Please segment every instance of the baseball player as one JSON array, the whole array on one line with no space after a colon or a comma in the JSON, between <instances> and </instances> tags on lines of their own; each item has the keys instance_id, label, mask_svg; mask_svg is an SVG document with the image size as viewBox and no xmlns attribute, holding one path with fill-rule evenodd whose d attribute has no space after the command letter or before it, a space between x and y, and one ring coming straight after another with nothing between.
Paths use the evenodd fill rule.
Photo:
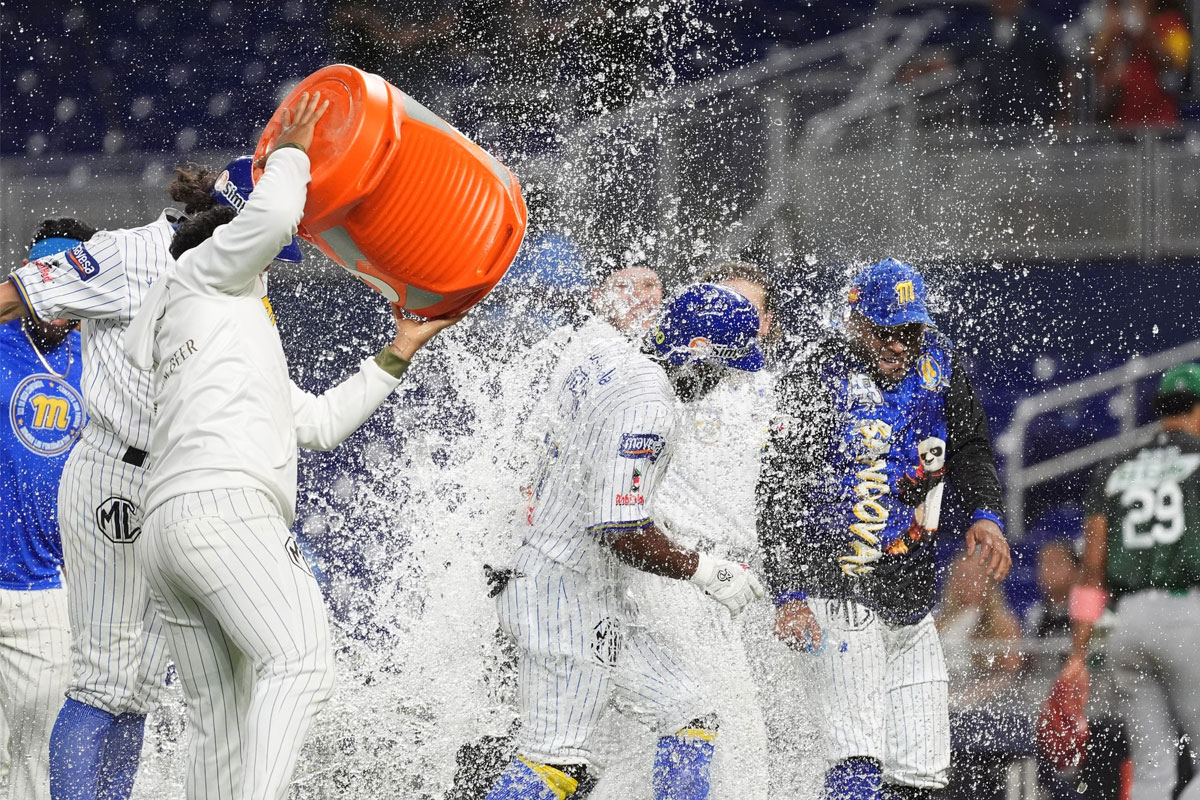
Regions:
<instances>
[{"instance_id":1,"label":"baseball player","mask_svg":"<svg viewBox=\"0 0 1200 800\"><path fill-rule=\"evenodd\" d=\"M376 358L365 361L354 375L319 398L292 385L262 275L281 248L291 243L303 213L310 176L307 148L328 103L304 92L293 110L284 110L282 130L257 187L249 182L249 159L238 159L215 188L237 198L233 206L210 209L183 222L172 240L171 253L178 263L156 282L126 336L126 353L136 367L153 370L154 417L150 441L151 473L144 495L145 531L136 544L156 603L160 609L187 701L191 740L186 789L189 798L274 800L285 795L306 731L333 688L332 650L320 591L288 528L295 514L297 445L329 450L358 428L395 389L415 350L458 318L419 323L396 314L397 336Z\"/></svg>"},{"instance_id":2,"label":"baseball player","mask_svg":"<svg viewBox=\"0 0 1200 800\"><path fill-rule=\"evenodd\" d=\"M757 554L755 492L762 450L774 411L772 374L766 369L754 372L729 371L709 394L692 402L678 404L675 454L659 488L656 512L668 534L679 543L728 560L749 564ZM712 766L712 798L765 799L768 795L767 730L742 636L742 625L687 582L665 581L649 574L634 576L633 592L645 626L693 675L713 703L721 722L721 741ZM770 338L774 310L772 282L762 270L743 262L726 262L709 269L703 280L731 288L750 300L758 313L760 342ZM632 784L641 774L634 771L620 778L605 776L596 793L637 792ZM618 756L624 758L641 742L619 716L614 716L615 740L622 743Z\"/></svg>"},{"instance_id":3,"label":"baseball player","mask_svg":"<svg viewBox=\"0 0 1200 800\"><path fill-rule=\"evenodd\" d=\"M947 783L950 755L946 667L931 614L935 590L932 538L937 532L945 477L950 476L973 516L965 537L967 551L986 561L990 575L1001 581L1012 564L1002 528L1001 495L983 409L950 343L934 327L926 310L924 279L907 264L888 258L861 271L852 285L846 322L822 339L782 378L778 386L779 419L773 427L759 485L759 530L768 584L777 604L776 635L794 648L812 652L821 684L827 796L836 800L927 797Z\"/></svg>"},{"instance_id":4,"label":"baseball player","mask_svg":"<svg viewBox=\"0 0 1200 800\"><path fill-rule=\"evenodd\" d=\"M70 676L70 633L67 610L67 593L61 577L62 550L55 510L57 490L63 467L86 422L80 387L82 364L78 332L67 322L44 323L23 319L0 324L0 398L4 399L4 418L9 422L0 438L3 453L0 465L3 529L0 539L0 710L7 724L7 742L0 740L10 766L7 797L17 800L49 799L49 749L50 733ZM42 222L28 256L31 261L76 246L94 234L96 230L69 218Z\"/></svg>"},{"instance_id":5,"label":"baseball player","mask_svg":"<svg viewBox=\"0 0 1200 800\"><path fill-rule=\"evenodd\" d=\"M550 800L587 795L601 766L596 749L597 724L610 701L651 723L660 735L653 779L656 797L706 798L717 723L691 675L641 630L625 591L637 570L693 582L736 614L761 593L761 587L744 565L680 547L654 526L656 490L676 439L674 399L695 400L711 390L726 368L755 371L764 365L756 340L759 319L748 299L724 287L701 283L685 290L667 308L640 348L603 321L589 323L559 364L554 382L558 411L545 437L542 467L534 485L529 527L516 556L512 576L497 598L501 626L519 647L518 693L521 717L517 754L488 793L490 800Z\"/></svg>"},{"instance_id":6,"label":"baseball player","mask_svg":"<svg viewBox=\"0 0 1200 800\"><path fill-rule=\"evenodd\" d=\"M146 291L170 261L168 248L174 227L184 215L168 208L154 222L140 227L101 233L63 253L40 258L16 269L0 287L0 322L26 314L42 320L82 319L83 391L88 422L64 469L58 500L72 638L72 679L51 740L51 787L55 798L121 800L129 796L139 760L146 713L156 704L168 657L132 545L141 532L141 493L145 477L150 418L149 381L125 362L121 342L127 325L139 309ZM212 207L215 173L191 167L178 169L168 191L190 214Z\"/></svg>"},{"instance_id":7,"label":"baseball player","mask_svg":"<svg viewBox=\"0 0 1200 800\"><path fill-rule=\"evenodd\" d=\"M1185 800L1200 798L1200 779L1193 777L1179 796L1176 791L1179 735L1189 738L1193 754L1200 739L1200 543L1200 364L1186 364L1168 371L1162 378L1154 402L1162 427L1152 440L1103 463L1096 471L1085 500L1086 520L1081 582L1072 588L1069 601L1074 643L1061 677L1067 687L1085 690L1088 677L1086 658L1093 628L1111 601L1117 606L1108 649L1124 693L1123 713L1129 735L1133 767L1131 800L1159 800L1177 795Z\"/></svg>"},{"instance_id":8,"label":"baseball player","mask_svg":"<svg viewBox=\"0 0 1200 800\"><path fill-rule=\"evenodd\" d=\"M495 419L490 428L503 432L510 450L504 467L520 480L527 482L537 467L543 438L555 409L549 394L557 365L580 338L589 338L593 325L605 325L632 341L641 339L662 308L663 286L655 270L640 266L621 266L605 273L590 291L588 301L592 315L584 326L560 326L532 347L515 354L512 361L521 367L501 370L502 400L494 405ZM456 755L456 769L447 800L482 800L515 752L514 735L496 732L462 745ZM515 672L516 666L509 648L502 645L491 668L493 681ZM521 486L525 497L520 512L525 517L532 513L532 485ZM506 542L507 552L488 553L490 563L501 563L512 557L512 546ZM498 581L503 573L487 572ZM508 639L501 634L498 641L507 645Z\"/></svg>"}]
</instances>

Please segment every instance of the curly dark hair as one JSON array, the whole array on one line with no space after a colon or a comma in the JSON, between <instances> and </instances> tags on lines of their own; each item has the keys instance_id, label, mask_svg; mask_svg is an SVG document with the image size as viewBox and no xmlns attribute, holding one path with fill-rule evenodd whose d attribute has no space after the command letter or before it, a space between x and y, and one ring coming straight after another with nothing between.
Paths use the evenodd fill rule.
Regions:
<instances>
[{"instance_id":1,"label":"curly dark hair","mask_svg":"<svg viewBox=\"0 0 1200 800\"><path fill-rule=\"evenodd\" d=\"M75 218L44 219L36 230L30 242L30 246L47 239L56 238L67 238L79 241L87 241L99 230Z\"/></svg>"},{"instance_id":2,"label":"curly dark hair","mask_svg":"<svg viewBox=\"0 0 1200 800\"><path fill-rule=\"evenodd\" d=\"M173 178L167 189L168 193L173 200L184 204L184 213L189 216L214 208L217 204L212 195L214 183L220 172L197 164L190 164L175 167Z\"/></svg>"},{"instance_id":3,"label":"curly dark hair","mask_svg":"<svg viewBox=\"0 0 1200 800\"><path fill-rule=\"evenodd\" d=\"M174 234L169 250L172 257L177 259L184 253L210 238L216 228L233 220L238 213L231 206L217 205L188 218L181 224Z\"/></svg>"}]
</instances>

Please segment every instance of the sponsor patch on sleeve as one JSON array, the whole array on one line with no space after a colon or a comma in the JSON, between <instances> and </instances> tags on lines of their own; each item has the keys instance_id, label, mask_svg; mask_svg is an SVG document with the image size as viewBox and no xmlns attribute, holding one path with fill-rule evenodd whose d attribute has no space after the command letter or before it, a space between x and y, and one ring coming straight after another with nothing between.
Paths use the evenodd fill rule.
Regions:
<instances>
[{"instance_id":1,"label":"sponsor patch on sleeve","mask_svg":"<svg viewBox=\"0 0 1200 800\"><path fill-rule=\"evenodd\" d=\"M618 452L621 457L633 459L648 459L652 462L657 460L665 445L663 438L657 434L645 433L622 433Z\"/></svg>"},{"instance_id":2,"label":"sponsor patch on sleeve","mask_svg":"<svg viewBox=\"0 0 1200 800\"><path fill-rule=\"evenodd\" d=\"M89 280L99 274L101 268L98 262L87 250L84 245L80 244L67 252L65 256L67 260L80 276L81 280Z\"/></svg>"}]
</instances>

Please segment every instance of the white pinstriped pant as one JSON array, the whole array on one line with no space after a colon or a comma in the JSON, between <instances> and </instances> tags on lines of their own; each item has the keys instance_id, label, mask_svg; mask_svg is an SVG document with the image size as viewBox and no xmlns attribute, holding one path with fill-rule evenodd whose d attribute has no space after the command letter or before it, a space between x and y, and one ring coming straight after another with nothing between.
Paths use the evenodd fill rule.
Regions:
<instances>
[{"instance_id":1,"label":"white pinstriped pant","mask_svg":"<svg viewBox=\"0 0 1200 800\"><path fill-rule=\"evenodd\" d=\"M517 739L520 754L543 763L602 765L595 734L610 702L621 712L642 720L660 735L673 733L694 719L713 711L685 664L676 659L627 616L627 608L618 596L619 584L575 571L523 551L517 558L517 576L497 598L500 626L519 645L518 697L523 723Z\"/></svg>"},{"instance_id":2,"label":"white pinstriped pant","mask_svg":"<svg viewBox=\"0 0 1200 800\"><path fill-rule=\"evenodd\" d=\"M116 516L104 516L123 499L138 509L147 471L120 460L125 446L106 433L89 425L66 462L59 485L58 504L72 635L72 674L68 697L115 715L129 712L147 714L158 704L169 656L164 638L134 546L141 513L130 516L127 530Z\"/></svg>"},{"instance_id":3,"label":"white pinstriped pant","mask_svg":"<svg viewBox=\"0 0 1200 800\"><path fill-rule=\"evenodd\" d=\"M189 493L173 498L152 511L138 545L148 580L163 621L187 700L190 735L186 796L190 800L273 800L284 797L307 731L334 688L334 669L326 614L320 591L273 500L258 490L238 489Z\"/></svg>"},{"instance_id":4,"label":"white pinstriped pant","mask_svg":"<svg viewBox=\"0 0 1200 800\"><path fill-rule=\"evenodd\" d=\"M824 634L824 651L814 656L818 663L826 762L830 766L850 757L871 757L881 762L886 782L925 788L942 788L949 781L950 745L948 705L948 680L943 653L932 617L927 615L913 625L888 625L867 607L853 601L810 599L809 604Z\"/></svg>"},{"instance_id":5,"label":"white pinstriped pant","mask_svg":"<svg viewBox=\"0 0 1200 800\"><path fill-rule=\"evenodd\" d=\"M9 782L7 797L13 800L42 800L49 797L49 743L52 729L70 677L70 635L67 606L67 591L63 588L26 591L0 589L0 706L8 728Z\"/></svg>"}]
</instances>

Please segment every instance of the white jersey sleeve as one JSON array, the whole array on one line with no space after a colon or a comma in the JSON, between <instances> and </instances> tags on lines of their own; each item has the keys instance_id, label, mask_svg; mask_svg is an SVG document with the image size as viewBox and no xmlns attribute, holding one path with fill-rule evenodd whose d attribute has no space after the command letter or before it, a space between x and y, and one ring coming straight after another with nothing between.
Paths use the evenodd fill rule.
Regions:
<instances>
[{"instance_id":1,"label":"white jersey sleeve","mask_svg":"<svg viewBox=\"0 0 1200 800\"><path fill-rule=\"evenodd\" d=\"M599 428L594 450L592 496L589 506L593 511L593 518L586 521L588 530L593 533L639 527L653 519L653 501L657 487L671 455L670 442L673 431L673 414L669 403L657 399L619 405Z\"/></svg>"},{"instance_id":2,"label":"white jersey sleeve","mask_svg":"<svg viewBox=\"0 0 1200 800\"><path fill-rule=\"evenodd\" d=\"M211 238L179 258L179 277L192 288L200 291L241 297L259 293L257 278L295 234L303 214L310 174L308 156L297 148L286 148L270 155L265 171L244 207L232 221L217 228ZM206 251L202 258L196 255L202 248Z\"/></svg>"},{"instance_id":3,"label":"white jersey sleeve","mask_svg":"<svg viewBox=\"0 0 1200 800\"><path fill-rule=\"evenodd\" d=\"M101 232L70 250L31 262L14 270L11 279L31 313L37 318L47 321L57 319L128 319L130 315L130 296L121 248L111 234Z\"/></svg>"},{"instance_id":4,"label":"white jersey sleeve","mask_svg":"<svg viewBox=\"0 0 1200 800\"><path fill-rule=\"evenodd\" d=\"M301 447L313 450L328 450L337 446L366 421L400 383L400 379L393 377L377 365L373 359L368 359L361 364L357 372L341 383L319 396L313 396L291 383L291 400L295 418L297 442Z\"/></svg>"}]
</instances>

